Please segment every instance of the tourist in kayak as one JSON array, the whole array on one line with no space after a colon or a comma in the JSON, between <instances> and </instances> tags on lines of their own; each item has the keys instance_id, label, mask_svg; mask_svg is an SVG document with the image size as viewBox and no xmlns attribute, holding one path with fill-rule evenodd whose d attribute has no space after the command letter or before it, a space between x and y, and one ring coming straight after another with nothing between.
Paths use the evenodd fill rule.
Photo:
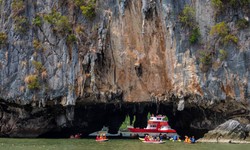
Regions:
<instances>
[{"instance_id":1,"label":"tourist in kayak","mask_svg":"<svg viewBox=\"0 0 250 150\"><path fill-rule=\"evenodd\" d=\"M100 138L98 134L96 137L96 140L99 140Z\"/></svg>"},{"instance_id":2,"label":"tourist in kayak","mask_svg":"<svg viewBox=\"0 0 250 150\"><path fill-rule=\"evenodd\" d=\"M100 134L96 136L96 141L99 142L103 142L108 141L108 139L105 134Z\"/></svg>"},{"instance_id":3,"label":"tourist in kayak","mask_svg":"<svg viewBox=\"0 0 250 150\"><path fill-rule=\"evenodd\" d=\"M77 133L74 138L79 139L80 138L82 134L78 133Z\"/></svg>"},{"instance_id":4,"label":"tourist in kayak","mask_svg":"<svg viewBox=\"0 0 250 150\"><path fill-rule=\"evenodd\" d=\"M187 136L185 136L185 138L184 142L187 143L191 143L191 141L189 137Z\"/></svg>"},{"instance_id":5,"label":"tourist in kayak","mask_svg":"<svg viewBox=\"0 0 250 150\"><path fill-rule=\"evenodd\" d=\"M173 137L174 142L175 141L179 140L178 139L178 138L175 134Z\"/></svg>"},{"instance_id":6,"label":"tourist in kayak","mask_svg":"<svg viewBox=\"0 0 250 150\"><path fill-rule=\"evenodd\" d=\"M163 139L163 136L160 132L159 137L160 141L164 140Z\"/></svg>"},{"instance_id":7,"label":"tourist in kayak","mask_svg":"<svg viewBox=\"0 0 250 150\"><path fill-rule=\"evenodd\" d=\"M193 135L191 139L190 137L191 143L195 143L196 141L194 137Z\"/></svg>"},{"instance_id":8,"label":"tourist in kayak","mask_svg":"<svg viewBox=\"0 0 250 150\"><path fill-rule=\"evenodd\" d=\"M106 139L106 135L104 133L103 135L103 139Z\"/></svg>"}]
</instances>

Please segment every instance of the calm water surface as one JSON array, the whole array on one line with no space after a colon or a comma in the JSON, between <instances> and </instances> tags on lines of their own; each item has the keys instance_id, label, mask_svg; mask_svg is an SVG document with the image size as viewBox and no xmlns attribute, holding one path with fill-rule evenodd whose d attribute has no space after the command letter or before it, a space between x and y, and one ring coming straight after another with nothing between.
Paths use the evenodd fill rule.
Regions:
<instances>
[{"instance_id":1,"label":"calm water surface","mask_svg":"<svg viewBox=\"0 0 250 150\"><path fill-rule=\"evenodd\" d=\"M147 144L143 143L139 140L135 139L111 139L110 141L102 143L98 143L93 139L12 139L0 138L0 150L250 150L250 144L232 144L202 143L190 144L186 144L182 142L172 142L168 141L163 144Z\"/></svg>"}]
</instances>

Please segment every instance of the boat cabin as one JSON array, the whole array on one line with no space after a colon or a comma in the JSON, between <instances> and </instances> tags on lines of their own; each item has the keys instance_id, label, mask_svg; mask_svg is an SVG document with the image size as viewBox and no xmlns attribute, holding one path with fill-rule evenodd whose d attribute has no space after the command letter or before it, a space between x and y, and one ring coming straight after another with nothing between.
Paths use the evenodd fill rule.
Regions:
<instances>
[{"instance_id":1,"label":"boat cabin","mask_svg":"<svg viewBox=\"0 0 250 150\"><path fill-rule=\"evenodd\" d=\"M166 117L164 116L157 116L155 117L150 117L149 121L158 122L163 122L165 120L162 120Z\"/></svg>"},{"instance_id":2,"label":"boat cabin","mask_svg":"<svg viewBox=\"0 0 250 150\"><path fill-rule=\"evenodd\" d=\"M164 129L169 128L168 125L167 121L163 120L165 117L166 116L159 116L153 117L154 116L150 117L149 121L148 119L148 124L146 129L156 129L160 128L158 129L162 128Z\"/></svg>"}]
</instances>

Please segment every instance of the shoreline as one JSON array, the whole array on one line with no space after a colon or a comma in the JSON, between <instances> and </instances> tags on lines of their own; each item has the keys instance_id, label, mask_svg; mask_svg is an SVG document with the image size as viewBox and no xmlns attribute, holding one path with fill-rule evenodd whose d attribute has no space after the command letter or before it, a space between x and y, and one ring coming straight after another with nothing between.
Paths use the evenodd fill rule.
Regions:
<instances>
[{"instance_id":1,"label":"shoreline","mask_svg":"<svg viewBox=\"0 0 250 150\"><path fill-rule=\"evenodd\" d=\"M198 139L197 142L202 143L223 143L238 144L250 144L250 141L242 140L227 139L218 139L220 140L214 139Z\"/></svg>"}]
</instances>

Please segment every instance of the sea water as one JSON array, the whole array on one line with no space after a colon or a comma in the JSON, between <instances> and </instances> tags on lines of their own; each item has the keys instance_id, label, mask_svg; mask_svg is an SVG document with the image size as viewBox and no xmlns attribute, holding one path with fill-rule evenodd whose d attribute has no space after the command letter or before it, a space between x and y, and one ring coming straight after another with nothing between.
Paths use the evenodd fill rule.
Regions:
<instances>
[{"instance_id":1,"label":"sea water","mask_svg":"<svg viewBox=\"0 0 250 150\"><path fill-rule=\"evenodd\" d=\"M168 141L163 144L150 144L141 142L139 139L111 139L106 142L96 142L95 139L22 139L4 138L0 138L0 150L250 150L250 144L234 144L224 143L226 144L218 143L205 143L187 144L183 142L174 142Z\"/></svg>"}]
</instances>

